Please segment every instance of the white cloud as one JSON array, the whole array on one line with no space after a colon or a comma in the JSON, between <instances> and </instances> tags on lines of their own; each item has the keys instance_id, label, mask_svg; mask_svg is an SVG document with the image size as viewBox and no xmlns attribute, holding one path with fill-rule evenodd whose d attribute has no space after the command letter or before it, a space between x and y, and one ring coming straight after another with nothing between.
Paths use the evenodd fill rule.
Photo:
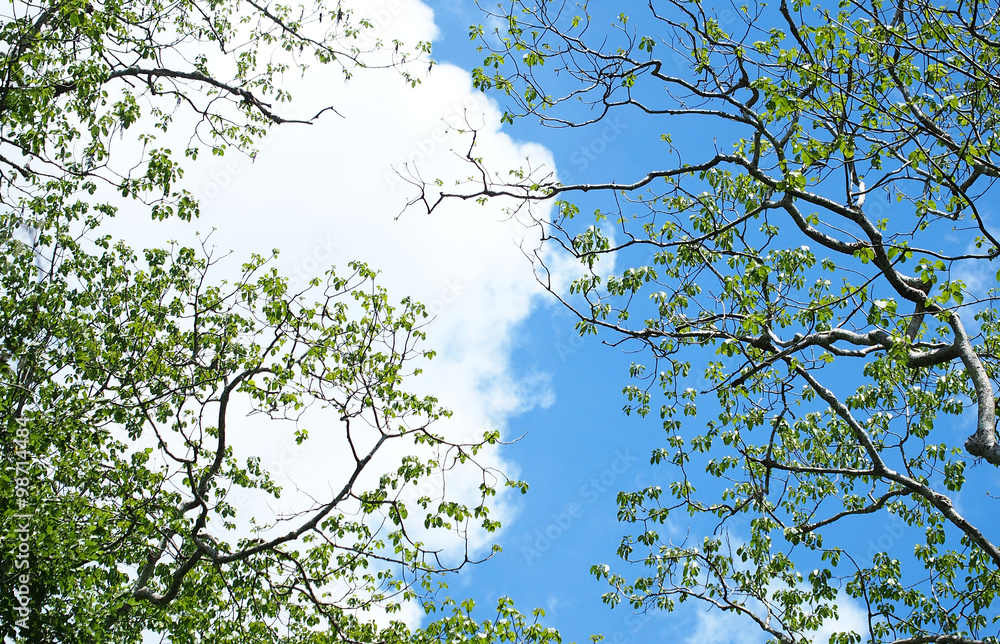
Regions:
<instances>
[{"instance_id":1,"label":"white cloud","mask_svg":"<svg viewBox=\"0 0 1000 644\"><path fill-rule=\"evenodd\" d=\"M723 612L717 609L700 607L692 610L695 624L691 634L684 640L690 644L701 644L705 642L730 642L734 644L759 644L767 639L767 634L759 628L746 616L732 612ZM865 637L868 633L867 614L858 601L843 594L836 599L838 618L828 619L809 639L817 644L826 644L834 633L854 631ZM760 615L764 615L761 605L754 601L749 607Z\"/></svg>"},{"instance_id":2,"label":"white cloud","mask_svg":"<svg viewBox=\"0 0 1000 644\"><path fill-rule=\"evenodd\" d=\"M690 644L701 644L705 642L730 642L734 644L760 644L768 639L768 635L747 615L732 611L724 612L699 600L688 602L686 609L679 609L694 622L689 635L684 641ZM861 603L841 590L832 603L837 606L837 618L826 620L820 628L810 635L810 641L820 644L826 644L833 633L854 631L864 636L868 633L867 614ZM751 599L744 604L746 608L780 629L781 626L768 617L767 610L759 600ZM743 534L730 534L728 549L731 555L747 543ZM773 579L766 590L773 600L775 592L788 589L785 584ZM749 571L753 569L753 563L741 561L738 556L732 559L735 570ZM802 580L798 585L799 590L810 591L810 582Z\"/></svg>"},{"instance_id":3,"label":"white cloud","mask_svg":"<svg viewBox=\"0 0 1000 644\"><path fill-rule=\"evenodd\" d=\"M818 644L825 644L834 633L852 631L862 635L862 639L866 639L868 632L867 612L863 610L859 601L845 597L841 597L838 602L838 619L828 621L818 630L814 640Z\"/></svg>"},{"instance_id":4,"label":"white cloud","mask_svg":"<svg viewBox=\"0 0 1000 644\"><path fill-rule=\"evenodd\" d=\"M685 641L690 644L702 644L706 642L729 642L733 644L759 644L767 639L766 634L746 617L732 612L725 612L715 609L701 609L694 612L695 626ZM868 632L865 612L855 600L843 596L838 602L838 619L828 620L809 638L817 644L826 644L834 633L853 631L860 634L864 637Z\"/></svg>"},{"instance_id":5,"label":"white cloud","mask_svg":"<svg viewBox=\"0 0 1000 644\"><path fill-rule=\"evenodd\" d=\"M685 640L690 644L702 644L706 642L728 642L734 644L760 644L763 640L760 631L754 628L749 628L745 618L731 613L723 613L717 610L703 610L696 613L696 625L691 633Z\"/></svg>"},{"instance_id":6,"label":"white cloud","mask_svg":"<svg viewBox=\"0 0 1000 644\"><path fill-rule=\"evenodd\" d=\"M513 341L542 293L519 246L524 240L525 228L505 215L502 204L450 203L430 216L410 211L397 218L413 191L392 169L415 163L424 177L440 177L450 183L469 170L451 150L465 150L469 139L448 128L468 123L479 127L480 153L498 168L519 167L530 154L533 163L553 166L550 153L538 145L513 141L499 130L499 109L472 89L469 72L441 64L416 88L409 87L393 70L359 70L347 84L335 70L312 69L304 78L287 79L300 114L314 114L313 105L331 103L344 118L328 114L316 124L282 126L263 143L255 160L238 156L201 160L187 170L186 186L202 199L202 218L193 225L146 223L139 217L121 217L114 225L135 246L161 246L168 237L192 244L194 230L214 231L210 242L221 251L233 249L235 267L253 252L267 254L273 247L282 250L276 265L301 285L333 264L346 269L348 260L362 260L383 271L380 281L396 300L408 294L425 303L436 317L428 329L427 347L439 352L420 378L408 385L438 398L455 416L437 429L456 441L478 438L486 429L504 429L512 415L552 404L552 394L546 374L518 375L510 364ZM289 492L272 511L305 497L292 493L297 486L317 496L328 491L343 465L344 449L335 438L326 442L315 432L303 447L260 426L247 426L242 437L264 453L263 465L285 479ZM364 6L386 43L396 37L408 43L435 37L432 11L416 0L391 0ZM477 491L477 472L452 472L448 492ZM502 493L492 504L495 519L510 520L516 508ZM484 456L483 463L516 476L516 467L495 451ZM481 555L493 537L476 534L471 542ZM253 502L248 507L259 513L267 508Z\"/></svg>"}]
</instances>

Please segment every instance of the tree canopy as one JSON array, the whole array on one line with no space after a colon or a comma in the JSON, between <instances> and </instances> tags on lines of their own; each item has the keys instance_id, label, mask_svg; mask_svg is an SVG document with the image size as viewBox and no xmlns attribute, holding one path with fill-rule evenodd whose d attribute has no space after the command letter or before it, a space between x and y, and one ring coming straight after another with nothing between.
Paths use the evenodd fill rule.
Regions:
<instances>
[{"instance_id":1,"label":"tree canopy","mask_svg":"<svg viewBox=\"0 0 1000 644\"><path fill-rule=\"evenodd\" d=\"M443 598L441 576L471 561L469 549L442 549L437 534L462 544L471 530L496 530L486 503L508 479L475 459L478 451L500 439L492 430L473 443L459 443L437 433L435 422L449 415L433 397L409 394L411 379L434 353L423 347L427 310L407 298L393 300L376 282L376 271L360 263L317 277L299 292L260 255L251 256L227 281L218 273L224 259L206 242L195 249L165 242L161 248L138 250L104 232L102 224L121 210L155 219L196 217L199 204L178 182L201 153L248 152L271 126L292 121L278 107L291 98L282 87L282 74L318 64L336 65L347 75L381 65L416 83L404 63L426 52L428 44L383 43L363 36L373 25L339 3L296 6L254 2L60 2L12 3L0 18L0 376L0 516L0 639L4 642L202 642L286 642L449 641L472 637L549 641L555 634L501 602L496 623L472 620L471 606ZM282 506L282 482L273 478L246 435L262 423L289 446L307 445L321 434L331 446L328 496ZM391 619L402 602L418 598L447 615L419 632ZM444 476L459 466L480 473L472 503L445 494ZM240 500L250 498L280 508L272 516L252 515ZM167 144L183 132L190 139L181 150Z\"/></svg>"},{"instance_id":2,"label":"tree canopy","mask_svg":"<svg viewBox=\"0 0 1000 644\"><path fill-rule=\"evenodd\" d=\"M997 275L996 180L1000 175L1000 141L997 137L1000 48L996 5L982 2L807 0L735 5L698 0L653 1L623 9L594 3L510 2L487 12L495 31L474 27L470 35L486 56L474 82L504 100L507 122L524 119L559 128L598 128L618 116L643 125L644 141L633 127L629 144L648 150L653 165L624 181L622 168L598 168L609 180L565 184L547 168L496 169L469 148L470 179L456 187L416 183L427 209L449 199L515 198L521 211L554 201L559 212L553 222L534 218L546 241L534 257L540 278L579 318L578 330L639 351L624 411L661 418L665 442L650 458L664 467L662 484L620 493L618 517L629 531L617 552L627 564L594 566L593 573L611 585L604 601L644 610L676 610L683 601L703 602L755 626L771 642L804 642L832 629L831 642L996 642L1000 557L991 490L1000 456L996 435L996 390L1000 369ZM579 259L583 275L564 291L551 280L546 264L562 253ZM858 625L835 622L850 604L865 616ZM679 523L691 526L686 539L669 536ZM580 213L595 208L593 222Z\"/></svg>"},{"instance_id":3,"label":"tree canopy","mask_svg":"<svg viewBox=\"0 0 1000 644\"><path fill-rule=\"evenodd\" d=\"M10 203L21 203L20 194L42 191L47 197L109 185L124 196L148 201L154 217L190 217L197 213L197 202L175 184L183 174L183 160L208 151L219 156L232 147L249 152L271 125L292 122L309 123L336 106L317 106L315 115L300 119L282 113L291 98L283 83L289 73L304 73L314 65L336 66L347 78L362 68L391 67L413 84L420 82L406 63L429 51L429 43L383 43L372 35L373 23L340 3L277 4L250 2L119 2L102 4L83 1L23 3L10 7L0 26L0 38L6 45L0 82L3 134L0 145L4 194ZM179 123L190 128L188 144L178 151L158 140Z\"/></svg>"}]
</instances>

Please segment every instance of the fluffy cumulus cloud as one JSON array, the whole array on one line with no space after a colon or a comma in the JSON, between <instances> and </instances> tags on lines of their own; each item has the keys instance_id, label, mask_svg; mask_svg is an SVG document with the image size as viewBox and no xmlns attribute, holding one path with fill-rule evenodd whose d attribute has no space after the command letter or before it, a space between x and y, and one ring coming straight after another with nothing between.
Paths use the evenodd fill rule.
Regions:
<instances>
[{"instance_id":1,"label":"fluffy cumulus cloud","mask_svg":"<svg viewBox=\"0 0 1000 644\"><path fill-rule=\"evenodd\" d=\"M290 81L291 91L306 114L312 105L331 102L344 118L330 115L312 126L284 126L266 141L255 161L243 158L224 159L199 166L188 182L203 201L202 228L217 227L212 244L242 253L280 248L279 267L300 284L329 266L357 258L382 271L382 281L397 298L408 294L425 303L436 317L428 332L440 356L424 381L479 425L501 423L507 414L525 409L531 400L547 401L543 379L535 378L536 387L526 387L510 377L508 359L512 339L540 293L520 246L527 231L507 217L500 202L484 206L455 202L427 215L416 210L401 212L415 190L396 173L416 167L422 176L452 181L469 170L452 152L468 146L469 139L453 129L469 123L479 128L479 152L499 168L519 167L529 155L534 163L552 163L548 152L539 146L514 141L498 130L499 110L472 88L468 71L440 64L413 89L391 71L359 71L346 85L334 74L317 73ZM397 37L407 42L434 38L433 14L422 3L393 0L366 4L365 10L387 39Z\"/></svg>"},{"instance_id":2,"label":"fluffy cumulus cloud","mask_svg":"<svg viewBox=\"0 0 1000 644\"><path fill-rule=\"evenodd\" d=\"M478 152L498 168L519 168L530 155L532 165L553 164L549 152L538 145L513 140L499 130L500 110L472 88L469 71L438 64L429 72L423 62L420 85L411 88L394 70L358 70L347 83L335 70L312 69L305 77L286 79L295 102L283 112L288 116L312 115L315 105L333 104L341 116L328 113L315 124L281 126L261 144L255 159L238 156L199 160L186 174L187 188L201 198L203 215L193 226L132 223L125 233L134 246L161 246L168 235L191 244L195 229L212 233L208 242L222 253L232 249L235 267L253 252L268 255L273 247L281 250L276 267L300 287L332 264L345 268L349 260L362 260L381 271L380 282L395 300L408 295L426 304L434 318L428 328L428 344L439 353L410 387L437 396L455 415L436 429L454 440L477 438L487 429L504 429L512 415L553 402L546 374L518 374L511 364L511 352L526 318L542 293L521 248L532 233L506 215L503 204L450 203L431 214L403 209L414 194L412 186L398 177L401 170L452 182L469 171L452 150L467 150L470 139L456 129L478 127ZM315 431L304 448L257 425L244 433L264 455L262 464L296 488L312 493L328 491L347 457L336 441L324 444ZM405 43L433 40L436 33L432 10L416 0L365 2L357 13L370 16L384 42L397 38ZM516 466L495 452L485 456L485 464L516 476ZM510 519L513 507L503 495L493 503L496 518ZM473 492L480 480L458 474L448 493L467 485ZM480 534L471 539L481 555L492 537ZM265 510L249 500L246 509L252 513Z\"/></svg>"},{"instance_id":3,"label":"fluffy cumulus cloud","mask_svg":"<svg viewBox=\"0 0 1000 644\"><path fill-rule=\"evenodd\" d=\"M766 634L744 615L731 612L724 612L694 601L687 609L694 622L689 635L683 640L688 644L700 644L704 642L730 642L734 644L760 644L768 639ZM868 633L867 613L860 602L842 593L836 600L837 618L826 620L810 639L814 642L826 644L835 633L855 632L866 638ZM758 610L758 615L764 615L764 610ZM751 606L751 610L757 610L759 606Z\"/></svg>"},{"instance_id":4,"label":"fluffy cumulus cloud","mask_svg":"<svg viewBox=\"0 0 1000 644\"><path fill-rule=\"evenodd\" d=\"M695 618L695 623L689 635L684 641L690 644L700 644L706 642L729 642L733 644L759 644L767 639L764 633L744 616L712 609L705 609L699 605ZM836 633L851 632L860 633L864 637L867 633L866 614L854 600L844 598L838 605L838 619L829 621L812 636L812 641L819 643L829 642L830 637Z\"/></svg>"}]
</instances>

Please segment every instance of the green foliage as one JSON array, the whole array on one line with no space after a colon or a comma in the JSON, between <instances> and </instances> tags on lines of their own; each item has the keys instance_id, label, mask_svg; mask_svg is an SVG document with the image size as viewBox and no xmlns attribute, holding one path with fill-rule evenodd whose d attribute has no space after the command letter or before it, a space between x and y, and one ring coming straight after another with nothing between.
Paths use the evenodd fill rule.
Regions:
<instances>
[{"instance_id":1,"label":"green foliage","mask_svg":"<svg viewBox=\"0 0 1000 644\"><path fill-rule=\"evenodd\" d=\"M672 483L619 494L619 518L629 528L618 554L631 565L624 574L600 564L593 574L612 585L606 603L672 610L692 599L739 616L773 642L812 642L820 628L833 628L848 601L867 615L861 628L842 622L831 642L996 642L1000 553L988 495L1000 454L995 431L1000 291L989 288L1000 250L992 208L1000 175L998 26L992 4L800 2L735 7L701 0L671 0L623 14L585 3L574 18L558 3L510 3L497 11L500 32L471 31L486 56L475 85L504 93L507 120L528 116L552 127L601 127L600 121L637 113L665 119L647 149L670 148L633 182L564 185L532 175L511 184L476 158L477 173L451 196L509 196L526 202L556 201L555 221L539 221L554 249L578 258L583 273L561 297L579 317L578 329L646 352L632 367L625 412L645 416L658 411L666 438L650 459ZM576 223L585 198L598 204L595 225ZM704 145L679 140L664 130L711 133ZM628 146L647 145L633 127ZM887 544L878 540L885 526L894 526ZM677 542L662 526L690 537Z\"/></svg>"},{"instance_id":2,"label":"green foliage","mask_svg":"<svg viewBox=\"0 0 1000 644\"><path fill-rule=\"evenodd\" d=\"M172 642L369 642L444 641L460 631L487 641L516 634L522 641L547 642L559 638L502 603L499 614L512 624L473 624L467 611L442 598L443 576L468 564L468 553L449 558L437 542L466 539L470 530L496 531L487 503L501 482L525 489L472 458L482 447L499 443L496 431L468 444L449 441L433 429L449 413L432 397L414 395L407 386L434 352L422 349L427 310L407 298L395 303L376 282L376 272L360 262L316 278L300 293L256 254L228 281L217 276L220 262L206 244L194 249L173 244L140 251L101 232L102 222L124 204L159 219L196 217L199 203L179 185L185 170L205 149L218 156L235 148L249 153L271 125L287 122L275 105L291 100L280 79L316 63L338 66L347 77L362 67L394 67L411 83L419 82L400 65L430 45L363 48L371 24L338 4L300 6L234 2L68 2L12 5L0 24L0 270L0 381L0 640L7 642L142 642L154 635ZM326 496L285 491L247 436L262 427L287 450L329 449ZM426 631L413 633L400 621L376 620L372 611L393 617L407 600L455 614ZM466 503L443 495L443 476L458 465L482 476ZM160 141L168 133L190 139L185 148L173 151ZM270 515L251 513L253 503L280 508Z\"/></svg>"},{"instance_id":3,"label":"green foliage","mask_svg":"<svg viewBox=\"0 0 1000 644\"><path fill-rule=\"evenodd\" d=\"M527 644L561 644L561 637L555 629L544 627L537 622L546 613L541 609L534 609L530 622L525 616L514 609L512 600L502 596L498 601L496 616L492 619L477 622L472 616L474 602L467 600L458 605L453 601L444 602L443 610L451 610L452 614L435 622L416 633L413 641L419 644L453 644L471 642L478 644L486 644L492 642L523 642Z\"/></svg>"},{"instance_id":4,"label":"green foliage","mask_svg":"<svg viewBox=\"0 0 1000 644\"><path fill-rule=\"evenodd\" d=\"M30 530L28 565L31 613L21 621L15 594L0 599L4 625L22 624L19 634L31 641L138 641L143 629L166 634L173 641L287 641L290 636L315 638L318 625L342 634L364 630L364 608L414 598L442 568L438 553L423 546L415 530L464 530L473 522L492 532L497 526L485 505L497 473L484 471L481 503L468 506L424 492L421 483L471 456L481 446L449 443L431 431L432 422L447 415L433 398L416 396L403 390L414 360L429 354L418 348L427 311L409 299L393 305L367 266L353 263L349 276L329 272L325 281L302 293L289 293L286 281L257 256L244 265L240 281L212 283L209 275L216 262L208 252L185 248L147 250L142 258L123 243L99 236L92 245L56 231L38 231L35 242L26 244L21 220L4 215L0 315L7 358L0 370L7 384L2 400L4 462L22 464L4 471L5 489L13 489L14 474L25 479L23 495L4 497L4 575L16 579L17 528ZM238 448L247 408L299 446L322 434L341 435L331 459L331 496L272 522L247 519L234 501L249 491L278 500L282 491L256 456ZM370 483L362 483L367 468L392 464L379 456L397 442L422 445ZM301 423L323 423L309 431Z\"/></svg>"},{"instance_id":5,"label":"green foliage","mask_svg":"<svg viewBox=\"0 0 1000 644\"><path fill-rule=\"evenodd\" d=\"M312 62L337 66L348 78L358 67L395 65L410 83L420 82L400 65L429 49L427 42L377 53L364 45L371 24L343 7L316 4L267 6L256 3L131 1L102 3L73 0L55 3L27 4L0 21L0 40L6 44L0 56L0 112L3 194L11 208L25 200L26 193L42 201L32 208L45 208L47 200L77 192L91 192L105 183L124 196L149 202L155 219L176 215L186 220L197 214L197 202L176 184L183 175L182 158L196 159L205 148L218 155L233 147L249 151L271 124L288 122L278 108L292 98L280 84L284 74L305 72ZM187 122L194 118L195 130L184 150L171 150L158 142L176 121ZM142 155L130 158L115 142L125 136L142 144Z\"/></svg>"}]
</instances>

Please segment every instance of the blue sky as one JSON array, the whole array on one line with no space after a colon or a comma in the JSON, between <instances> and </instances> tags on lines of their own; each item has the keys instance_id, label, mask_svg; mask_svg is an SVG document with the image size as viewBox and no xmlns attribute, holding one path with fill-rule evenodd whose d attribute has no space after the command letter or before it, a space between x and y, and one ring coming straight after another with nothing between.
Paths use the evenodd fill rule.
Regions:
<instances>
[{"instance_id":1,"label":"blue sky","mask_svg":"<svg viewBox=\"0 0 1000 644\"><path fill-rule=\"evenodd\" d=\"M576 339L571 328L573 321L565 312L543 304L524 321L520 344L512 355L512 364L550 373L555 402L549 407L510 419L511 434L525 433L525 438L507 451L533 489L501 537L504 554L465 575L461 587L478 599L510 594L523 611L537 605L548 609L547 621L569 640L582 641L591 633L602 633L615 644L644 641L760 641L751 625L706 613L703 606L688 606L674 614L633 615L626 605L612 611L601 605L600 594L607 589L587 574L591 565L606 562L630 579L640 571L628 569L614 554L620 538L630 528L615 521L615 493L655 484L669 486L669 468L650 468L648 456L663 435L655 413L649 419L625 418L621 410L630 357L591 338ZM550 150L563 183L591 181L635 181L657 165L659 127L670 126L674 143L694 160L701 154L711 155L718 135L721 149L728 149L726 134L714 128L709 134L695 122L652 122L624 110L596 127L579 130L551 130L526 119L504 129L515 137L540 142ZM469 69L483 61L466 36L469 24L481 20L470 3L431 2L442 35L435 41L434 58ZM869 558L884 549L907 563L922 534L905 526L901 520L884 516L864 525L864 530L837 533L840 543ZM970 492L954 495L961 511L974 520L989 521L988 508ZM971 416L940 429L940 439L958 446L972 430ZM977 480L967 490L994 488L998 479L992 468L970 468L969 475ZM848 600L841 602L842 623L864 632L859 607ZM993 283L987 278L966 277L970 288L986 289ZM601 204L583 196L576 203L585 215ZM714 412L706 405L694 423L702 422ZM614 12L627 11L636 3L615 3ZM692 526L690 535L696 540L704 526ZM955 243L945 232L939 243ZM683 526L674 538L684 539ZM809 561L799 567L809 570Z\"/></svg>"},{"instance_id":2,"label":"blue sky","mask_svg":"<svg viewBox=\"0 0 1000 644\"><path fill-rule=\"evenodd\" d=\"M616 494L652 485L669 486L671 469L649 465L649 452L663 444L664 434L656 413L645 419L624 416L622 388L628 381L629 362L645 359L602 344L599 337L578 338L572 327L575 320L561 307L542 301L523 322L510 360L515 371L550 373L553 404L509 419L509 435L525 437L505 450L505 456L517 465L532 489L499 538L504 551L493 560L464 573L453 589L456 595L469 594L487 608L498 595L510 595L524 612L538 605L547 610L546 623L559 629L566 641L584 642L591 633L599 633L615 644L655 640L689 642L718 641L749 643L764 639L750 624L690 603L671 614L656 612L638 616L623 604L611 611L599 598L608 588L589 574L592 564L606 563L629 579L642 572L623 563L615 554L622 535L634 527L616 522ZM668 132L689 163L732 144L716 123L708 132L698 120L655 119L622 109L597 126L579 129L547 129L531 119L521 119L503 130L517 139L539 142L549 150L562 183L634 181L656 168L664 149L659 136ZM471 2L431 1L440 35L434 42L434 59L468 69L481 64L483 56L467 38L469 25L483 20ZM863 554L885 549L902 558L912 555L912 533L897 520L883 517L850 536ZM713 526L685 523L682 515L661 531L675 541L699 541ZM841 600L841 625L865 631L860 606ZM607 11L606 18L635 9L643 12L645 3L596 4L592 12ZM586 215L603 204L597 199L583 195L574 201L581 209L580 225L593 223ZM685 422L701 424L717 412L702 398L699 417ZM597 33L606 26L598 19L593 26ZM800 567L808 571L814 564L802 560ZM967 433L968 426L953 430Z\"/></svg>"},{"instance_id":3,"label":"blue sky","mask_svg":"<svg viewBox=\"0 0 1000 644\"><path fill-rule=\"evenodd\" d=\"M538 606L546 609L546 623L560 630L565 640L583 642L597 632L616 644L654 640L681 641L692 634L693 619L684 613L636 615L625 605L611 610L600 601L608 587L591 576L590 567L601 562L622 569L615 551L628 528L616 521L616 493L669 482L649 464L649 452L659 445L663 432L655 418L625 417L621 390L628 382L628 367L633 358L591 336L582 339L573 327L576 319L558 304L541 303L523 323L511 361L517 370L549 372L555 402L549 407L516 416L509 421L509 436L525 435L504 453L520 467L520 476L532 486L515 518L504 529L499 542L505 550L491 561L463 572L461 581L451 587L456 595L470 594L487 610L499 595L510 595L523 612ZM637 178L649 170L652 154L644 152L638 142L658 139L658 135L640 121L621 117L592 130L544 129L526 118L504 128L517 138L542 142L551 151L562 182ZM468 26L483 20L472 3L445 0L431 3L441 35L434 43L434 59L469 69L482 63L482 55L468 39Z\"/></svg>"}]
</instances>

